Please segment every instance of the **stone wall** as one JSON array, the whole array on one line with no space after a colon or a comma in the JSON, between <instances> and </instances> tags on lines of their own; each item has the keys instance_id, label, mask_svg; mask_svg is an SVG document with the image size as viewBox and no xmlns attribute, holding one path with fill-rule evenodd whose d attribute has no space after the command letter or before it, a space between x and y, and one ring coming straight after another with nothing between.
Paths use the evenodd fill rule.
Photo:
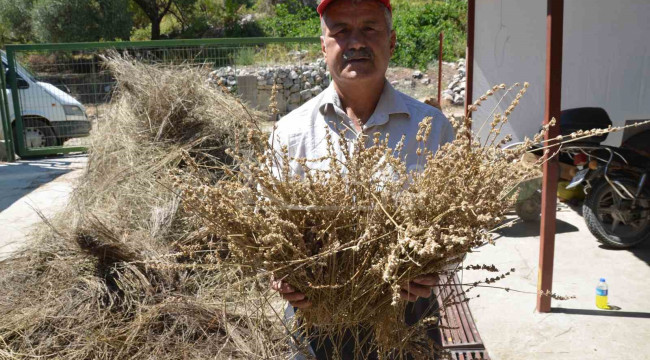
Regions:
<instances>
[{"instance_id":1,"label":"stone wall","mask_svg":"<svg viewBox=\"0 0 650 360\"><path fill-rule=\"evenodd\" d=\"M230 67L221 68L211 72L209 81L222 84L227 87L229 91L238 93L246 103L253 107L263 111L268 109L274 83L280 87L276 99L280 113L285 114L297 108L301 105L320 93L329 86L330 82L329 76L324 59L320 59L315 62L303 65L260 67L254 68L248 67L237 69Z\"/></svg>"},{"instance_id":2,"label":"stone wall","mask_svg":"<svg viewBox=\"0 0 650 360\"><path fill-rule=\"evenodd\" d=\"M455 65L456 70L456 74L454 76L447 89L442 92L442 97L443 103L447 104L460 105L464 105L465 97L466 93L465 89L466 83L466 72L465 59L459 59Z\"/></svg>"}]
</instances>

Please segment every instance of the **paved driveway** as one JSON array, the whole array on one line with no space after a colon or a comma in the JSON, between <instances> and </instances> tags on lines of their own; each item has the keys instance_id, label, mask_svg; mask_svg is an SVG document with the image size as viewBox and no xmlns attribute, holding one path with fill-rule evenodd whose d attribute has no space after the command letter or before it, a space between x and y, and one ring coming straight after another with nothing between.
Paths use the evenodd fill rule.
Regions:
<instances>
[{"instance_id":1,"label":"paved driveway","mask_svg":"<svg viewBox=\"0 0 650 360\"><path fill-rule=\"evenodd\" d=\"M25 245L28 233L33 229L34 225L41 221L38 211L47 217L53 215L66 204L76 178L82 173L87 158L83 156L68 156L64 157L25 161L21 161L14 163L0 163L0 260L8 256Z\"/></svg>"},{"instance_id":2,"label":"paved driveway","mask_svg":"<svg viewBox=\"0 0 650 360\"><path fill-rule=\"evenodd\" d=\"M553 312L548 314L535 313L536 296L488 288L483 288L467 294L480 297L470 301L470 306L487 349L494 360L521 359L608 359L650 359L650 242L634 250L613 250L602 247L588 231L583 219L576 210L561 205L562 210L558 212L553 289L555 293L562 295L574 295L576 299L552 302ZM529 225L521 223L504 231L495 246L487 245L467 258L467 264L493 264L502 270L516 269L515 274L493 285L535 293L537 285L539 248L539 224ZM595 288L600 277L605 277L609 285L609 303L621 308L617 311L606 311L595 308ZM485 277L485 273L465 271L463 282L468 283Z\"/></svg>"}]
</instances>

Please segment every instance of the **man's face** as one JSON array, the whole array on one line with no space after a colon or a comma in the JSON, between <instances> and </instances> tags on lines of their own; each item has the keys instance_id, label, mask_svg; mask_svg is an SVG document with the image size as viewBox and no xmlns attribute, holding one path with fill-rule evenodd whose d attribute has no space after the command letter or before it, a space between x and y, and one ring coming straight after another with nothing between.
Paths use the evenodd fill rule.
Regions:
<instances>
[{"instance_id":1,"label":"man's face","mask_svg":"<svg viewBox=\"0 0 650 360\"><path fill-rule=\"evenodd\" d=\"M322 50L332 77L338 84L354 81L369 81L383 79L395 47L395 31L389 31L385 16L385 6L378 1L364 1L356 4L346 0L339 0L329 5L326 12L324 34L321 38Z\"/></svg>"}]
</instances>

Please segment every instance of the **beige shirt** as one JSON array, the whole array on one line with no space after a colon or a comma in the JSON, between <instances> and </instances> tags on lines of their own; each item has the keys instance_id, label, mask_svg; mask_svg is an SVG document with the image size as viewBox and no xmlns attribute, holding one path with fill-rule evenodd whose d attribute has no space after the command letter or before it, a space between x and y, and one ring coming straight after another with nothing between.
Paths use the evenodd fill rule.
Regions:
<instances>
[{"instance_id":1,"label":"beige shirt","mask_svg":"<svg viewBox=\"0 0 650 360\"><path fill-rule=\"evenodd\" d=\"M314 159L326 157L328 153L325 137L329 129L336 150L340 136L345 136L349 147L352 148L357 138L363 134L368 136L367 145L371 143L373 134L379 132L383 136L389 134L389 147L394 148L404 135L404 145L401 155L405 160L408 170L417 170L418 159L416 152L418 145L416 138L420 121L426 117L432 117L432 130L426 144L428 149L435 153L441 144L454 140L454 130L445 116L437 109L414 99L409 96L394 89L390 83L386 81L382 94L373 114L364 125L361 132L356 131L352 121L342 108L340 99L332 83L326 90L280 120L270 139L275 142L274 149L278 149L285 144L288 148L290 158L299 158ZM303 175L301 167L292 162L293 173ZM310 168L322 168L326 166L326 161L319 164L312 163ZM348 129L341 134L342 129ZM339 150L337 156L342 156Z\"/></svg>"}]
</instances>

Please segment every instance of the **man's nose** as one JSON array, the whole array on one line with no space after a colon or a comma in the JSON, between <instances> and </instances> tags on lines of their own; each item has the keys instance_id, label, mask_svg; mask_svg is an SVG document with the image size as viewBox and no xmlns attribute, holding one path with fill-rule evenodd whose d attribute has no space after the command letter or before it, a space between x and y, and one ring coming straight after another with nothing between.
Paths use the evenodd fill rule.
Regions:
<instances>
[{"instance_id":1,"label":"man's nose","mask_svg":"<svg viewBox=\"0 0 650 360\"><path fill-rule=\"evenodd\" d=\"M348 39L348 48L357 50L363 48L367 47L365 38L363 32L359 30L354 30L350 32L350 35Z\"/></svg>"}]
</instances>

